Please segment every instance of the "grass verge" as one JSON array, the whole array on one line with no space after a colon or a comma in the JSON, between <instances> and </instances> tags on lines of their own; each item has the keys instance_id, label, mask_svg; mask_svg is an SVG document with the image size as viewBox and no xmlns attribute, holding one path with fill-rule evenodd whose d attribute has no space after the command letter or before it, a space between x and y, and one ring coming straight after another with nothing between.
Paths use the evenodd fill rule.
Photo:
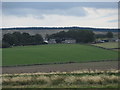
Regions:
<instances>
[{"instance_id":1,"label":"grass verge","mask_svg":"<svg viewBox=\"0 0 120 90\"><path fill-rule=\"evenodd\" d=\"M120 83L119 73L120 71L116 70L102 71L94 71L90 70L92 71L83 71L65 72L60 72L44 73L36 73L14 74L4 74L1 76L3 79L3 88L88 88L118 88L118 83ZM88 73L85 73L86 72Z\"/></svg>"}]
</instances>

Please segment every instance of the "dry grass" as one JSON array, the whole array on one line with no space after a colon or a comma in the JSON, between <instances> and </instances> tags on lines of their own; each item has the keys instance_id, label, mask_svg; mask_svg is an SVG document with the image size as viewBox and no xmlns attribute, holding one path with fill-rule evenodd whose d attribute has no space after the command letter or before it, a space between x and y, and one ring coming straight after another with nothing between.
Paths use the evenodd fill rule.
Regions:
<instances>
[{"instance_id":1,"label":"dry grass","mask_svg":"<svg viewBox=\"0 0 120 90\"><path fill-rule=\"evenodd\" d=\"M118 76L113 75L109 76L105 75L89 76L90 75L84 76L72 76L74 75L70 76L61 76L56 75L49 77L50 76L45 76L31 77L32 76L24 77L16 77L8 78L4 77L3 80L3 85L11 85L9 84L14 85L22 85L20 84L25 85L31 84L29 85L33 84L44 85L46 85L44 84L51 85L68 84L66 85L71 84L100 84L102 85L110 83L110 84L113 83L119 83L119 79L120 79Z\"/></svg>"},{"instance_id":2,"label":"dry grass","mask_svg":"<svg viewBox=\"0 0 120 90\"><path fill-rule=\"evenodd\" d=\"M28 75L32 76L35 75L33 76L38 75L55 75L68 74L96 74L100 73L104 74L102 73L107 74L112 73L117 74L115 73L120 73L120 70L111 69L107 70L90 70L86 69L84 70L80 70L69 72L58 72L60 71L56 72L51 72L47 73L45 72L31 73L26 73L16 74L18 73L14 74L4 74L0 75L0 77L4 76L2 77L7 76L30 76Z\"/></svg>"},{"instance_id":3,"label":"dry grass","mask_svg":"<svg viewBox=\"0 0 120 90\"><path fill-rule=\"evenodd\" d=\"M74 85L101 85L114 84L118 84L120 79L120 77L115 74L120 72L118 70L104 71L94 70L96 71L85 70L87 71L83 70L85 71L81 71L67 72L53 72L49 74L50 73L33 73L29 74L31 73L25 74L26 73L22 74L6 74L2 76L3 80L3 86L12 85L10 86L30 85L39 85L52 86L56 86L56 85L58 86L63 85L61 86ZM81 73L85 75L80 75ZM95 74L97 73L102 73L100 74ZM91 73L92 75L89 74ZM111 73L113 74L108 74Z\"/></svg>"}]
</instances>

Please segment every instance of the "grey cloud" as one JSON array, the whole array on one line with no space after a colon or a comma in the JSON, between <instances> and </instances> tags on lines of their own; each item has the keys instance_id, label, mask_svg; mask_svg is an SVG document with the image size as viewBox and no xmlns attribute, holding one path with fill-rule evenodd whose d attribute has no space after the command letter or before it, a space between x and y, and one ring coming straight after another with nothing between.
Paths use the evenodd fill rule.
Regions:
<instances>
[{"instance_id":1,"label":"grey cloud","mask_svg":"<svg viewBox=\"0 0 120 90\"><path fill-rule=\"evenodd\" d=\"M117 8L117 3L112 3L114 2L108 3L109 2L105 3L105 2L102 3L98 2L100 3L96 2L97 3L89 2L90 3L86 2L88 3L84 2L86 3L82 2L4 2L2 5L3 10L3 14L8 15L24 16L27 16L29 14L36 15L36 16L41 18L42 17L43 19L43 15L46 14L55 14L59 15L72 16L84 16L88 13L84 11L83 7L87 7L102 8Z\"/></svg>"},{"instance_id":2,"label":"grey cloud","mask_svg":"<svg viewBox=\"0 0 120 90\"><path fill-rule=\"evenodd\" d=\"M51 9L53 10L49 9L50 10L46 9L48 10L41 9L37 10L39 9L32 9L26 8L22 9L22 8L17 9L13 8L6 11L7 10L3 10L3 14L10 15L20 16L18 17L23 16L24 17L28 15L33 15L34 17L34 15L40 18L43 18L43 15L50 15L54 14L57 15L72 16L86 16L87 13L83 8L79 7L72 7L74 8L62 9Z\"/></svg>"},{"instance_id":3,"label":"grey cloud","mask_svg":"<svg viewBox=\"0 0 120 90\"><path fill-rule=\"evenodd\" d=\"M44 10L49 9L66 9L74 7L84 7L82 6L87 7L102 8L117 8L118 7L118 3L116 2L3 2L3 8L27 8L42 9L46 9Z\"/></svg>"},{"instance_id":4,"label":"grey cloud","mask_svg":"<svg viewBox=\"0 0 120 90\"><path fill-rule=\"evenodd\" d=\"M117 20L109 20L108 22L112 23L117 22L119 21Z\"/></svg>"}]
</instances>

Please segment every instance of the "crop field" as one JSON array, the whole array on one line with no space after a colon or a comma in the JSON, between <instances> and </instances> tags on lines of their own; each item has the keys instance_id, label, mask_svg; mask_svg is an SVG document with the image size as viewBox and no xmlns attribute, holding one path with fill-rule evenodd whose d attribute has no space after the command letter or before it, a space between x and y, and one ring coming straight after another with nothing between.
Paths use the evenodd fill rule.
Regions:
<instances>
[{"instance_id":1,"label":"crop field","mask_svg":"<svg viewBox=\"0 0 120 90\"><path fill-rule=\"evenodd\" d=\"M3 66L10 66L21 65L36 64L40 64L57 63L74 62L84 62L93 61L110 60L116 60L118 58L118 54L117 51L107 50L103 49L88 45L76 44L53 44L49 45L45 45L31 46L22 46L10 48L5 48L2 50L3 58Z\"/></svg>"}]
</instances>

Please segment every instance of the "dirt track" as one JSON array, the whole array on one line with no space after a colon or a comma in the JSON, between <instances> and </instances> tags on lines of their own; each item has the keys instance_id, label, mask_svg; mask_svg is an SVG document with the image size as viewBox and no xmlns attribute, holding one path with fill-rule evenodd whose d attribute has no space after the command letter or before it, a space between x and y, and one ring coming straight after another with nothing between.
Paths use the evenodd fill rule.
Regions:
<instances>
[{"instance_id":1,"label":"dirt track","mask_svg":"<svg viewBox=\"0 0 120 90\"><path fill-rule=\"evenodd\" d=\"M118 69L118 61L103 61L99 62L93 62L81 63L77 63L63 64L58 64L44 65L40 65L26 66L9 67L4 67L2 68L3 72L3 74L8 73L31 73L35 72L33 73L38 72L52 72L59 71L63 72L64 71L66 72L78 70L89 69L96 70L94 69L103 70L114 69Z\"/></svg>"}]
</instances>

